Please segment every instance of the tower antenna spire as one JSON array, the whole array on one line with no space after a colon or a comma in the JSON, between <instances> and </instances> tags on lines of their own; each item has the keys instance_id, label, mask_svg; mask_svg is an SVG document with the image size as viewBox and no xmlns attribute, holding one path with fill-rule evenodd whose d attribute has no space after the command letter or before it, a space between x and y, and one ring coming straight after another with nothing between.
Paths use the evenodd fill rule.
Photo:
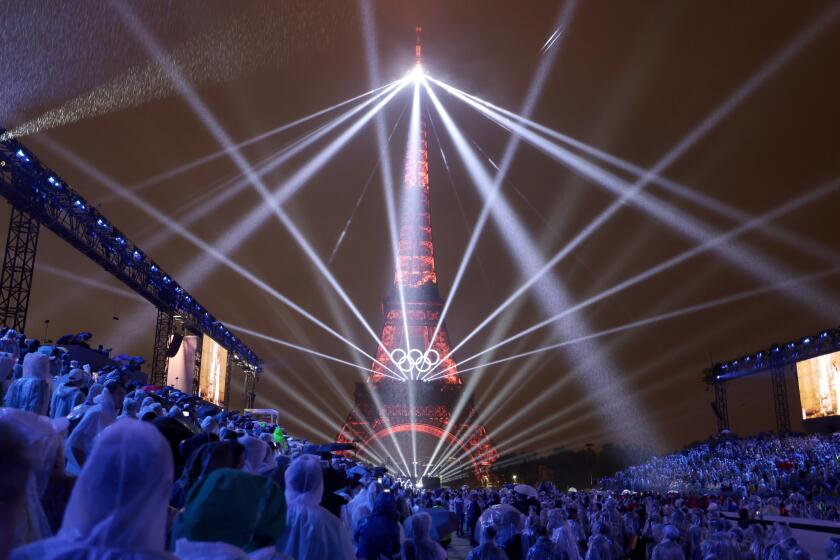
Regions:
<instances>
[{"instance_id":1,"label":"tower antenna spire","mask_svg":"<svg viewBox=\"0 0 840 560\"><path fill-rule=\"evenodd\" d=\"M422 64L422 54L421 37L422 27L418 26L416 28L416 65L419 66Z\"/></svg>"}]
</instances>

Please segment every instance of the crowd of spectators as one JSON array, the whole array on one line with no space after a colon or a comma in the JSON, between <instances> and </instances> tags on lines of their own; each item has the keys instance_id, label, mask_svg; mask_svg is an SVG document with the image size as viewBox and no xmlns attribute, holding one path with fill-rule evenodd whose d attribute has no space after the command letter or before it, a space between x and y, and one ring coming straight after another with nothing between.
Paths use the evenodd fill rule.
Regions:
<instances>
[{"instance_id":1,"label":"crowd of spectators","mask_svg":"<svg viewBox=\"0 0 840 560\"><path fill-rule=\"evenodd\" d=\"M784 518L838 519L840 441L824 436L737 438L729 435L616 473L593 490L560 489L551 484L424 489L379 467L349 458L335 444L315 445L285 433L281 427L235 411L226 411L193 395L139 381L137 360L94 369L75 362L57 347L44 346L13 331L0 331L0 386L4 405L0 410L0 559L128 558L235 559L370 559L441 560L447 558L454 538L471 542L468 560L617 560L625 557L642 560L803 560L811 556L797 541ZM840 539L827 539L824 558L840 556Z\"/></svg>"}]
</instances>

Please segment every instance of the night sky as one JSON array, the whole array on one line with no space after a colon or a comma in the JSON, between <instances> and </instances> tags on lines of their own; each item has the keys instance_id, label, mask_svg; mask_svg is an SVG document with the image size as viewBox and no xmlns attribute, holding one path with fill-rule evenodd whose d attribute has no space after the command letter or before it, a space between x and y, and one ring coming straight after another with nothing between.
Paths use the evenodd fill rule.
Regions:
<instances>
[{"instance_id":1,"label":"night sky","mask_svg":"<svg viewBox=\"0 0 840 560\"><path fill-rule=\"evenodd\" d=\"M600 399L580 379L590 374L561 349L487 368L474 397L481 410L502 390L514 391L487 414L487 426L502 453L611 442L648 443L663 451L712 435L715 425L701 373L711 363L836 326L840 317L840 249L836 242L840 193L836 190L772 222L813 249L810 254L755 229L723 244L750 256L739 267L710 250L579 312L592 333L764 286L761 276L744 273L760 258L782 279L825 273L817 279L607 336L585 346L611 359L639 406L611 414L649 415L660 441L639 442L636 432L623 432L599 415ZM85 2L10 3L3 12L0 120L7 129L38 123L22 140L223 321L349 360L358 359L347 347L222 265L202 280L185 269L202 251L174 234L161 243L166 227L118 196L84 169L90 165L127 188L220 148L109 2ZM564 31L555 62L532 116L535 121L645 168L652 166L806 28L835 5L828 2L583 2ZM182 71L231 138L238 142L371 89L360 12L355 2L134 2L130 7ZM761 215L840 176L837 136L840 125L840 15L662 174L749 215ZM414 62L414 26L423 25L425 69L435 78L518 113L562 5L555 2L398 2L374 2L382 83L401 78ZM42 230L28 322L29 335L41 337L48 318L50 337L85 329L119 352L151 355L155 310L46 230ZM266 361L256 405L278 408L288 431L318 440L335 435L349 410L353 386L364 374L245 334L240 336ZM523 143L501 192L547 256L553 255L615 199L613 195ZM630 203L554 269L555 276L578 302L691 248L695 243ZM228 256L371 353L375 344L273 216ZM379 158L374 127L369 124L284 207L321 257L328 260ZM393 279L382 186L376 171L330 268L375 331L381 329L381 301ZM432 210L439 285L445 298L483 201L430 103L426 103L442 143L430 136ZM489 221L446 321L454 345L523 282L503 240L505 233ZM224 158L138 191L138 195L176 221L239 171ZM766 375L731 385L730 401L733 429L746 434L774 426L770 383ZM442 90L435 91L464 134L497 161L510 135ZM262 200L254 189L247 190L189 228L210 243ZM722 233L738 223L651 186L644 191ZM323 118L248 147L242 153L255 164L327 120ZM510 335L552 314L528 296L503 317ZM544 329L498 350L496 359L558 342L555 331ZM395 178L400 178L408 116L398 123L390 146ZM316 154L322 143L266 177L269 187L278 184ZM384 110L389 131L412 96L407 87ZM517 447L517 435L546 416L557 419L525 444ZM460 359L483 349L489 328L459 351ZM790 378L793 427L801 427L794 379ZM558 382L564 385L553 397L533 407L532 400ZM242 378L236 378L232 404L242 403ZM500 423L524 409L515 421L499 430ZM441 159L440 144L450 165L451 177Z\"/></svg>"}]
</instances>

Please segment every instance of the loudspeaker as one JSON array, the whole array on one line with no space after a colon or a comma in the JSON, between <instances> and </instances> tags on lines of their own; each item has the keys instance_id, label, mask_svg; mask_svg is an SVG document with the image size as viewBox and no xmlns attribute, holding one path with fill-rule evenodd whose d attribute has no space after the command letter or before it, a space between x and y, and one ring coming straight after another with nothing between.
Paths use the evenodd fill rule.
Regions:
<instances>
[{"instance_id":1,"label":"loudspeaker","mask_svg":"<svg viewBox=\"0 0 840 560\"><path fill-rule=\"evenodd\" d=\"M166 358L172 358L177 354L183 339L183 335L179 334L173 334L169 345L166 352Z\"/></svg>"}]
</instances>

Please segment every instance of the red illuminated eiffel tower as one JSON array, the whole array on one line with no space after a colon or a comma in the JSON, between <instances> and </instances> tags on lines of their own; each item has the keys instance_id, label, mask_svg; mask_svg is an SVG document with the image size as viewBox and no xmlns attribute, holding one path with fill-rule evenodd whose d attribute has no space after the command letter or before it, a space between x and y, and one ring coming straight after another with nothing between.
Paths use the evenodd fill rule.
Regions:
<instances>
[{"instance_id":1,"label":"red illuminated eiffel tower","mask_svg":"<svg viewBox=\"0 0 840 560\"><path fill-rule=\"evenodd\" d=\"M381 448L371 447L376 440L386 441L403 433L411 437L417 452L413 459L422 465L430 459L440 439L445 440L438 457L449 446L457 446L470 463L477 478L485 476L499 456L483 425L476 425L472 399L468 399L453 426L449 425L454 409L462 398L463 388L451 350L446 323L437 328L443 305L438 289L432 237L428 157L425 119L420 117L418 141L408 143L403 186L403 210L400 219L398 252L393 284L383 303L384 324L371 374L366 383L356 383L354 407L337 439L341 443L353 442L381 456ZM422 380L429 368L444 375L432 381ZM420 31L418 26L416 52L418 71L421 63ZM391 456L393 463L400 464L403 458ZM414 452L404 445L405 455ZM394 373L406 380L395 380ZM413 392L413 407L408 393Z\"/></svg>"}]
</instances>

